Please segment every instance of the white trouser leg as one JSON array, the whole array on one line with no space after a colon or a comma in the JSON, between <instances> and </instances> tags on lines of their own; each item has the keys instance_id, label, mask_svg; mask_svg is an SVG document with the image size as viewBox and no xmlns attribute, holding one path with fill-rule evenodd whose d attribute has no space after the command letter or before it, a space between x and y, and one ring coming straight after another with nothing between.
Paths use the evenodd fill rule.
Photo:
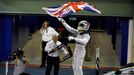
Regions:
<instances>
[{"instance_id":1,"label":"white trouser leg","mask_svg":"<svg viewBox=\"0 0 134 75\"><path fill-rule=\"evenodd\" d=\"M83 55L76 53L75 53L73 57L73 67L74 75L83 75L82 67L85 54L81 54Z\"/></svg>"}]
</instances>

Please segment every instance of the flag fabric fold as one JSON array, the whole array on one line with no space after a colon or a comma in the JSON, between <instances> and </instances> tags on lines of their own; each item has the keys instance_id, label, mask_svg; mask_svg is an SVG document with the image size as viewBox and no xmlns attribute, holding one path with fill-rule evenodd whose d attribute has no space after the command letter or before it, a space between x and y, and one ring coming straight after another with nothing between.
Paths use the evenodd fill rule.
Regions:
<instances>
[{"instance_id":1,"label":"flag fabric fold","mask_svg":"<svg viewBox=\"0 0 134 75\"><path fill-rule=\"evenodd\" d=\"M53 7L43 7L42 9L44 10L50 15L54 17L65 17L76 12L81 11L79 10L84 10L92 12L95 12L100 14L101 12L94 7L94 6L89 4L86 2L68 2L68 3L61 5Z\"/></svg>"}]
</instances>

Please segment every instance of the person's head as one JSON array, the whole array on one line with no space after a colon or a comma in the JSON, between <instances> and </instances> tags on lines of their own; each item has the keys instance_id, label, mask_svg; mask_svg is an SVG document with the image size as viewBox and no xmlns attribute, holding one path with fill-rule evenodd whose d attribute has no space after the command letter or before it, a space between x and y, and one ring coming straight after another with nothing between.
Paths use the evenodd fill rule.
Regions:
<instances>
[{"instance_id":1,"label":"person's head","mask_svg":"<svg viewBox=\"0 0 134 75\"><path fill-rule=\"evenodd\" d=\"M58 41L59 37L58 35L53 35L52 38L55 43Z\"/></svg>"},{"instance_id":2,"label":"person's head","mask_svg":"<svg viewBox=\"0 0 134 75\"><path fill-rule=\"evenodd\" d=\"M24 54L24 51L17 49L17 50L13 52L13 54L14 58L18 57L20 60L23 56Z\"/></svg>"},{"instance_id":3,"label":"person's head","mask_svg":"<svg viewBox=\"0 0 134 75\"><path fill-rule=\"evenodd\" d=\"M47 29L49 26L49 22L48 21L44 21L42 25L43 27L43 28Z\"/></svg>"},{"instance_id":4,"label":"person's head","mask_svg":"<svg viewBox=\"0 0 134 75\"><path fill-rule=\"evenodd\" d=\"M20 73L22 74L18 74L21 75L32 75L28 73Z\"/></svg>"},{"instance_id":5,"label":"person's head","mask_svg":"<svg viewBox=\"0 0 134 75\"><path fill-rule=\"evenodd\" d=\"M88 31L89 27L90 27L90 23L86 22L88 21L83 20L78 23L78 27L77 28L80 33L84 33L82 32Z\"/></svg>"}]
</instances>

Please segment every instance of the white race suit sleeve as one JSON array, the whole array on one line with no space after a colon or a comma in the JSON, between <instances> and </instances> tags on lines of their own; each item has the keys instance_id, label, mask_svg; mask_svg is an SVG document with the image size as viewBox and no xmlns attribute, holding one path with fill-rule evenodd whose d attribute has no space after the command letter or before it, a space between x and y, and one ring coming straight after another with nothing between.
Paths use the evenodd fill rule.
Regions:
<instances>
[{"instance_id":1,"label":"white race suit sleeve","mask_svg":"<svg viewBox=\"0 0 134 75\"><path fill-rule=\"evenodd\" d=\"M73 39L77 42L76 43L84 44L83 45L87 44L88 40L89 42L90 36L88 34L84 34L84 37L81 39L76 37Z\"/></svg>"},{"instance_id":2,"label":"white race suit sleeve","mask_svg":"<svg viewBox=\"0 0 134 75\"><path fill-rule=\"evenodd\" d=\"M64 19L60 18L58 18L58 19L69 32L73 34L77 34L78 32L78 30L71 27L66 23Z\"/></svg>"}]
</instances>

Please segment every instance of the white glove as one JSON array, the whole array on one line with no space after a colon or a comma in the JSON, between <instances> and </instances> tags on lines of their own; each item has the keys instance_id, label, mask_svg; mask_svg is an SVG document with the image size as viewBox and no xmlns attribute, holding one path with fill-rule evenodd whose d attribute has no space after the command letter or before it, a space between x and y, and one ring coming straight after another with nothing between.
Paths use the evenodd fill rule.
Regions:
<instances>
[{"instance_id":1,"label":"white glove","mask_svg":"<svg viewBox=\"0 0 134 75\"><path fill-rule=\"evenodd\" d=\"M65 22L64 19L60 18L57 17L58 20L63 23Z\"/></svg>"},{"instance_id":2,"label":"white glove","mask_svg":"<svg viewBox=\"0 0 134 75\"><path fill-rule=\"evenodd\" d=\"M68 39L70 41L75 39L75 37L69 36Z\"/></svg>"}]
</instances>

